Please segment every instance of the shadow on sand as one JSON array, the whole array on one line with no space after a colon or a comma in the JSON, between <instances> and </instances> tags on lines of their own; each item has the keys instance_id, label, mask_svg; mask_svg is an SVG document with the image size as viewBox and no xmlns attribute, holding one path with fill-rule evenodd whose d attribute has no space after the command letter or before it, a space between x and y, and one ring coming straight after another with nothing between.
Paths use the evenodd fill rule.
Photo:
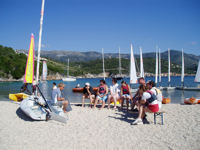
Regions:
<instances>
[{"instance_id":1,"label":"shadow on sand","mask_svg":"<svg viewBox=\"0 0 200 150\"><path fill-rule=\"evenodd\" d=\"M34 120L29 117L28 117L19 107L16 111L17 116L25 121L28 121L33 122Z\"/></svg>"}]
</instances>

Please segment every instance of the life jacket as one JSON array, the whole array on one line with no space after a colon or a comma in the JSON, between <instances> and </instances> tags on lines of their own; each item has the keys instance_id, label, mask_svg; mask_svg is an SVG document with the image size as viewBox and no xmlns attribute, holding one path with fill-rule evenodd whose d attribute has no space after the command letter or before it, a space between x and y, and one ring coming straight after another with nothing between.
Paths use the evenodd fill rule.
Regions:
<instances>
[{"instance_id":1,"label":"life jacket","mask_svg":"<svg viewBox=\"0 0 200 150\"><path fill-rule=\"evenodd\" d=\"M148 103L152 103L153 101L157 100L157 98L155 94L153 94L153 92L149 90L145 91L151 95L152 96L148 99L147 100Z\"/></svg>"},{"instance_id":2,"label":"life jacket","mask_svg":"<svg viewBox=\"0 0 200 150\"><path fill-rule=\"evenodd\" d=\"M129 94L129 89L128 84L125 86L122 85L121 88L122 86L122 93L125 94Z\"/></svg>"},{"instance_id":3,"label":"life jacket","mask_svg":"<svg viewBox=\"0 0 200 150\"><path fill-rule=\"evenodd\" d=\"M106 90L105 85L100 85L99 88L99 93L101 94L105 94L106 92Z\"/></svg>"}]
</instances>

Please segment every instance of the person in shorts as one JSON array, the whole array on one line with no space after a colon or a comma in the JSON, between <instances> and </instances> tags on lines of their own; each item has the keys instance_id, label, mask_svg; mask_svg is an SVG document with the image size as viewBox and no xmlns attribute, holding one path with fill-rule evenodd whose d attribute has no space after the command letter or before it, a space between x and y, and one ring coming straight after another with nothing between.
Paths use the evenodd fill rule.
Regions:
<instances>
[{"instance_id":1,"label":"person in shorts","mask_svg":"<svg viewBox=\"0 0 200 150\"><path fill-rule=\"evenodd\" d=\"M116 105L117 101L120 97L119 96L119 91L120 93L118 82L117 84L117 80L118 79L114 78L112 80L112 85L110 87L110 94L108 98L108 109L110 109L110 103L114 102L114 109L116 109Z\"/></svg>"},{"instance_id":2,"label":"person in shorts","mask_svg":"<svg viewBox=\"0 0 200 150\"><path fill-rule=\"evenodd\" d=\"M58 86L58 88L52 90L52 97L51 104L55 106L59 106L63 108L63 111L66 113L67 112L66 109L68 105L68 100L67 100L62 96L62 92L64 89L65 85L63 83L59 83Z\"/></svg>"},{"instance_id":3,"label":"person in shorts","mask_svg":"<svg viewBox=\"0 0 200 150\"><path fill-rule=\"evenodd\" d=\"M101 109L105 107L105 104L108 98L108 86L106 84L105 80L100 80L100 84L97 91L97 95L94 106L95 109L98 102L98 100L101 104L102 103Z\"/></svg>"},{"instance_id":4,"label":"person in shorts","mask_svg":"<svg viewBox=\"0 0 200 150\"><path fill-rule=\"evenodd\" d=\"M129 103L130 101L132 96L131 92L130 87L125 81L122 81L121 84L121 109L123 109L123 104L125 99L126 100L127 108L127 112L129 107Z\"/></svg>"},{"instance_id":5,"label":"person in shorts","mask_svg":"<svg viewBox=\"0 0 200 150\"><path fill-rule=\"evenodd\" d=\"M82 103L82 107L84 107L85 103L85 99L87 98L90 99L90 107L92 107L92 105L95 101L95 96L96 94L93 89L91 85L90 87L90 83L86 82L88 83L85 83L85 87L83 89Z\"/></svg>"}]
</instances>

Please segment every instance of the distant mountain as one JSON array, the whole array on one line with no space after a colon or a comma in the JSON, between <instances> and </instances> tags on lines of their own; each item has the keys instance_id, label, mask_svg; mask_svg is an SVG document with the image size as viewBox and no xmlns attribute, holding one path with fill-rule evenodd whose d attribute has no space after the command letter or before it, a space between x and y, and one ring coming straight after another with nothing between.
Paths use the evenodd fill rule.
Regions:
<instances>
[{"instance_id":1,"label":"distant mountain","mask_svg":"<svg viewBox=\"0 0 200 150\"><path fill-rule=\"evenodd\" d=\"M102 54L98 52L93 51L87 52L81 52L63 51L59 51L53 50L55 51L41 51L41 56L44 57L51 58L51 59L63 62L67 62L68 57L69 58L71 62L89 61L98 59L102 59ZM184 53L185 62L185 66L187 67L191 66L192 67L197 66L200 56L195 55L191 54ZM171 61L172 63L181 65L181 51L173 50L171 50L170 53L171 57ZM118 53L105 53L104 56L106 58L117 58L119 57ZM151 52L153 53L145 53L143 54L143 58L155 58L155 52ZM168 51L166 51L161 53L161 59L166 60L168 60ZM131 55L127 54L121 54L121 58L129 59ZM139 58L139 56L137 53L134 57Z\"/></svg>"}]
</instances>

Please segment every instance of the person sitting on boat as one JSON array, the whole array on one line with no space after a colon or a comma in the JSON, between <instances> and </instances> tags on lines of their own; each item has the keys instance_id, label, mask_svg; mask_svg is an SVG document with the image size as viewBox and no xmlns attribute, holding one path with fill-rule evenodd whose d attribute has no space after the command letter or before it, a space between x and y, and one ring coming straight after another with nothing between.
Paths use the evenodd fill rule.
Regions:
<instances>
[{"instance_id":1,"label":"person sitting on boat","mask_svg":"<svg viewBox=\"0 0 200 150\"><path fill-rule=\"evenodd\" d=\"M68 105L68 100L67 100L62 96L62 92L60 91L63 91L65 86L64 83L59 83L58 86L58 88L52 90L52 99L51 104L55 106L58 106L63 107L63 111L66 112L67 112L66 109Z\"/></svg>"},{"instance_id":2,"label":"person sitting on boat","mask_svg":"<svg viewBox=\"0 0 200 150\"><path fill-rule=\"evenodd\" d=\"M80 88L80 84L77 84L75 88Z\"/></svg>"},{"instance_id":3,"label":"person sitting on boat","mask_svg":"<svg viewBox=\"0 0 200 150\"><path fill-rule=\"evenodd\" d=\"M130 87L125 81L122 81L121 84L121 109L123 109L123 104L125 99L126 100L127 108L127 112L129 107L129 103L130 101L132 96L131 92Z\"/></svg>"},{"instance_id":4,"label":"person sitting on boat","mask_svg":"<svg viewBox=\"0 0 200 150\"><path fill-rule=\"evenodd\" d=\"M120 97L119 96L119 91L120 93L118 82L117 84L117 79L116 78L112 78L112 85L110 87L110 94L108 98L108 109L110 109L110 103L114 102L114 109L116 109L116 105L117 101Z\"/></svg>"},{"instance_id":5,"label":"person sitting on boat","mask_svg":"<svg viewBox=\"0 0 200 150\"><path fill-rule=\"evenodd\" d=\"M31 93L28 88L28 83L24 83L20 89L20 92L23 92L31 95Z\"/></svg>"},{"instance_id":6,"label":"person sitting on boat","mask_svg":"<svg viewBox=\"0 0 200 150\"><path fill-rule=\"evenodd\" d=\"M53 85L52 89L57 89L56 83L54 82L53 81Z\"/></svg>"},{"instance_id":7,"label":"person sitting on boat","mask_svg":"<svg viewBox=\"0 0 200 150\"><path fill-rule=\"evenodd\" d=\"M146 85L148 90L152 91L154 94L155 95L156 95L158 101L159 109L161 109L162 105L162 93L159 89L155 87L156 85L154 81L148 81Z\"/></svg>"},{"instance_id":8,"label":"person sitting on boat","mask_svg":"<svg viewBox=\"0 0 200 150\"><path fill-rule=\"evenodd\" d=\"M87 82L86 84L85 82L85 87L83 89L82 103L82 107L84 107L85 103L85 98L89 98L90 100L90 107L92 107L92 102L93 104L95 100L95 96L96 94L93 89L90 85L91 84Z\"/></svg>"},{"instance_id":9,"label":"person sitting on boat","mask_svg":"<svg viewBox=\"0 0 200 150\"><path fill-rule=\"evenodd\" d=\"M100 80L100 84L97 91L97 95L94 106L95 109L98 102L98 100L101 104L102 102L102 106L101 109L105 107L105 102L107 101L108 97L108 86L106 84L105 80Z\"/></svg>"},{"instance_id":10,"label":"person sitting on boat","mask_svg":"<svg viewBox=\"0 0 200 150\"><path fill-rule=\"evenodd\" d=\"M139 100L139 113L138 117L132 124L132 125L143 124L143 120L145 116L145 112L149 112L152 113L157 112L159 111L159 107L158 102L156 97L153 93L152 91L148 90L147 90L146 86L142 85L140 85L139 90L139 95L141 96L141 100Z\"/></svg>"},{"instance_id":11,"label":"person sitting on boat","mask_svg":"<svg viewBox=\"0 0 200 150\"><path fill-rule=\"evenodd\" d=\"M135 110L134 107L137 106L138 108L139 104L138 102L141 98L141 96L139 94L139 88L133 97L132 100L131 110L136 111L137 111L137 107ZM144 85L145 86L146 84L145 79L143 77L139 77L141 78L138 78L138 82L140 85Z\"/></svg>"}]
</instances>

